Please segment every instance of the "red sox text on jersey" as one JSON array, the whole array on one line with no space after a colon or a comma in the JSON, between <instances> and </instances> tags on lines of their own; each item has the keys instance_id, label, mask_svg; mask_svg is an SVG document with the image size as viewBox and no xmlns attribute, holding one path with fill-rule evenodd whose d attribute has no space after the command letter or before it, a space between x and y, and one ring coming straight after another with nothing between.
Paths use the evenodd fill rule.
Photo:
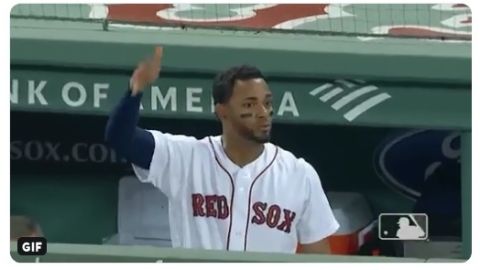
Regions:
<instances>
[{"instance_id":1,"label":"red sox text on jersey","mask_svg":"<svg viewBox=\"0 0 480 270\"><path fill-rule=\"evenodd\" d=\"M250 222L254 224L267 226L271 228L275 228L286 233L290 233L292 223L295 219L296 213L288 209L282 209L279 205L275 204L269 206L266 202L254 202L252 208L255 214L252 218ZM225 219L229 217L230 212L226 197L217 195L204 195L197 193L192 194L192 201L193 217L199 217Z\"/></svg>"}]
</instances>

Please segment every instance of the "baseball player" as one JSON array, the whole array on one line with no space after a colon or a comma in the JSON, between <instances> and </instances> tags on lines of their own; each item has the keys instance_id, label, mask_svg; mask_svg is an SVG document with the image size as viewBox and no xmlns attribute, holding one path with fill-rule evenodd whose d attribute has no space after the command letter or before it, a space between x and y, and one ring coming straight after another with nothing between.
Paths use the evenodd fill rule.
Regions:
<instances>
[{"instance_id":1,"label":"baseball player","mask_svg":"<svg viewBox=\"0 0 480 270\"><path fill-rule=\"evenodd\" d=\"M140 63L131 76L129 89L114 110L108 121L105 134L107 143L132 162L136 176L143 182L151 183L162 191L169 198L169 220L173 247L226 250L295 253L298 242L303 253L329 253L329 247L326 238L337 230L339 226L333 214L316 171L308 162L269 142L273 116L272 94L261 72L254 67L248 66L233 67L217 75L213 84L213 96L216 116L222 124L222 134L201 139L182 135L174 135L155 130L145 130L137 127L142 91L157 79L160 70L163 48L157 47L153 56Z\"/></svg>"}]
</instances>

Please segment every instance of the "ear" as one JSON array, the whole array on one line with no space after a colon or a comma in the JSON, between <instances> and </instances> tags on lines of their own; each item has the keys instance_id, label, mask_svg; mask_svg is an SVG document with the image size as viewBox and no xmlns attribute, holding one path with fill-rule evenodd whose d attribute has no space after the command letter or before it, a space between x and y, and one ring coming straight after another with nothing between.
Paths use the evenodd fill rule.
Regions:
<instances>
[{"instance_id":1,"label":"ear","mask_svg":"<svg viewBox=\"0 0 480 270\"><path fill-rule=\"evenodd\" d=\"M227 119L227 115L226 106L223 104L217 103L215 106L215 113L217 116L219 120L223 120Z\"/></svg>"}]
</instances>

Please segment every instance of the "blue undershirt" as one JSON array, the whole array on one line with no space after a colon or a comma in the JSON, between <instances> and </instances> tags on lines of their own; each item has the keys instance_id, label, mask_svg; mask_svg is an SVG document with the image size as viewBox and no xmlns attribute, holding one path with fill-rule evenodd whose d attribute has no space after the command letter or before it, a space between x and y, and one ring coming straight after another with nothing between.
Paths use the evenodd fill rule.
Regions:
<instances>
[{"instance_id":1,"label":"blue undershirt","mask_svg":"<svg viewBox=\"0 0 480 270\"><path fill-rule=\"evenodd\" d=\"M138 127L140 102L142 96L142 92L133 97L130 89L127 92L114 109L110 115L105 130L105 141L120 155L124 157L130 162L145 169L149 169L153 155L155 146L155 142L152 134L144 129Z\"/></svg>"}]
</instances>

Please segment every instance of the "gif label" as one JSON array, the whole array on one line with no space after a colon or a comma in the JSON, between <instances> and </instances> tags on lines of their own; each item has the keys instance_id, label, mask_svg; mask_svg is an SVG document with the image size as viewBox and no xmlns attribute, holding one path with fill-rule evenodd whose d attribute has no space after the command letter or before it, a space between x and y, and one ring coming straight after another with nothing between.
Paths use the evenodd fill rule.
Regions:
<instances>
[{"instance_id":1,"label":"gif label","mask_svg":"<svg viewBox=\"0 0 480 270\"><path fill-rule=\"evenodd\" d=\"M20 237L17 241L17 251L19 255L45 255L47 251L47 241L45 238L41 237Z\"/></svg>"}]
</instances>

